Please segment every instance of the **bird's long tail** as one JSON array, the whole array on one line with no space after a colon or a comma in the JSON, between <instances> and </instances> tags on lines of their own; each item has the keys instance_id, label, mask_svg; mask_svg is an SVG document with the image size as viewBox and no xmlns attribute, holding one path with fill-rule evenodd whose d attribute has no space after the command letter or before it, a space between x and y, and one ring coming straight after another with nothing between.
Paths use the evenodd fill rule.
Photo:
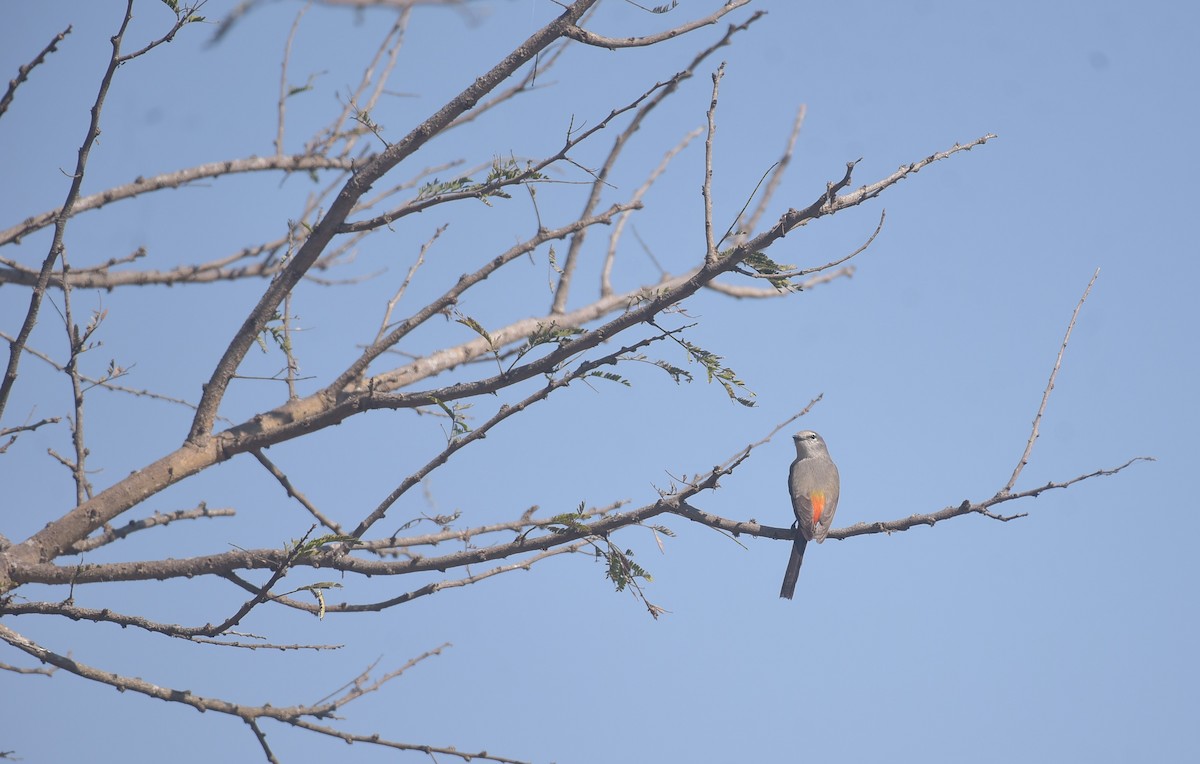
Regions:
<instances>
[{"instance_id":1,"label":"bird's long tail","mask_svg":"<svg viewBox=\"0 0 1200 764\"><path fill-rule=\"evenodd\" d=\"M806 546L808 542L801 534L797 532L785 574L780 592L780 598L792 599L797 584Z\"/></svg>"}]
</instances>

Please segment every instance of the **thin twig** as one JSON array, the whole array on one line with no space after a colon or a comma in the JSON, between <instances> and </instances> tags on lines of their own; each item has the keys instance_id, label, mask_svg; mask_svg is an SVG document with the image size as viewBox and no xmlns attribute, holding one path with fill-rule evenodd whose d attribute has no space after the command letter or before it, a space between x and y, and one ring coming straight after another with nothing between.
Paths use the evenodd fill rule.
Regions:
<instances>
[{"instance_id":1,"label":"thin twig","mask_svg":"<svg viewBox=\"0 0 1200 764\"><path fill-rule=\"evenodd\" d=\"M80 541L73 545L70 554L81 554L123 539L139 531L167 525L179 521L221 517L231 517L237 515L233 508L222 508L210 509L202 502L197 508L164 513L156 512L151 516L130 522L119 528L107 530L103 533Z\"/></svg>"},{"instance_id":2,"label":"thin twig","mask_svg":"<svg viewBox=\"0 0 1200 764\"><path fill-rule=\"evenodd\" d=\"M633 211L626 211L618 217L613 227L601 273L600 295L609 297L612 293L611 274L619 242L624 231L625 226ZM665 154L659 164L630 198L631 202L641 202L654 183L666 170L672 159L686 148L689 143L702 132L699 127L690 132L677 144Z\"/></svg>"},{"instance_id":3,"label":"thin twig","mask_svg":"<svg viewBox=\"0 0 1200 764\"><path fill-rule=\"evenodd\" d=\"M785 297L795 291L805 291L818 285L828 283L841 278L849 278L853 276L856 270L854 266L845 266L835 271L816 275L799 284L793 284L791 289L783 290L773 287L754 287L737 284L729 284L713 281L706 286L711 290L738 299L760 299Z\"/></svg>"},{"instance_id":4,"label":"thin twig","mask_svg":"<svg viewBox=\"0 0 1200 764\"><path fill-rule=\"evenodd\" d=\"M251 452L255 458L281 485L289 497L293 498L299 503L323 526L338 535L342 535L344 532L339 524L327 517L301 492L295 487L285 473L281 470L263 453L262 449L256 449Z\"/></svg>"},{"instance_id":5,"label":"thin twig","mask_svg":"<svg viewBox=\"0 0 1200 764\"><path fill-rule=\"evenodd\" d=\"M779 188L785 172L789 166L794 155L794 150L806 116L806 105L801 105L798 109L794 122L783 152L770 171L766 186L753 212L740 228L748 233L756 230L760 221ZM739 236L734 240L740 242L745 236Z\"/></svg>"},{"instance_id":6,"label":"thin twig","mask_svg":"<svg viewBox=\"0 0 1200 764\"><path fill-rule=\"evenodd\" d=\"M283 351L285 356L285 376L288 392L288 400L298 399L296 384L299 368L299 363L294 354L293 335L293 322L292 303L294 299L294 293L290 293L284 298L281 320L281 337L277 343Z\"/></svg>"},{"instance_id":7,"label":"thin twig","mask_svg":"<svg viewBox=\"0 0 1200 764\"><path fill-rule=\"evenodd\" d=\"M707 267L715 266L717 259L717 251L713 225L712 181L713 177L713 139L716 131L715 115L719 94L719 86L724 73L725 64L723 61L712 76L712 95L707 114L707 130L705 146L704 178L702 188L706 248L705 261Z\"/></svg>"},{"instance_id":8,"label":"thin twig","mask_svg":"<svg viewBox=\"0 0 1200 764\"><path fill-rule=\"evenodd\" d=\"M1001 495L1007 494L1011 491L1021 472L1028 462L1034 443L1039 435L1040 423L1047 405L1050 394L1054 387L1069 340L1079 314L1100 272L1097 268L1084 291L1073 312L1060 347L1039 407L1032 423L1031 432L1023 452L1009 480L999 493Z\"/></svg>"},{"instance_id":9,"label":"thin twig","mask_svg":"<svg viewBox=\"0 0 1200 764\"><path fill-rule=\"evenodd\" d=\"M57 52L57 45L64 40L66 36L72 32L73 25L69 25L66 29L56 35L45 48L28 63L19 67L17 76L9 82L8 87L3 97L0 97L0 117L6 112L13 100L17 88L26 81L31 71L41 64L49 54Z\"/></svg>"},{"instance_id":10,"label":"thin twig","mask_svg":"<svg viewBox=\"0 0 1200 764\"><path fill-rule=\"evenodd\" d=\"M871 246L881 231L886 219L886 210L881 210L880 218L876 228L863 244L850 253L838 259L819 266L775 273L754 273L741 268L737 269L739 274L752 278L775 280L800 277L829 270L841 265L865 251Z\"/></svg>"},{"instance_id":11,"label":"thin twig","mask_svg":"<svg viewBox=\"0 0 1200 764\"><path fill-rule=\"evenodd\" d=\"M328 130L328 137L322 150L330 148L337 139L344 138L344 143L338 155L345 157L352 153L364 131L358 130L343 132L342 125L356 113L369 113L374 110L380 98L384 94L386 85L397 61L411 15L412 5L402 8L391 28L380 43L370 64L364 68L360 82L353 94L348 97L342 112ZM386 56L387 60L377 80L374 74ZM374 79L374 88L364 102L362 98L372 83Z\"/></svg>"},{"instance_id":12,"label":"thin twig","mask_svg":"<svg viewBox=\"0 0 1200 764\"><path fill-rule=\"evenodd\" d=\"M163 189L176 188L202 180L236 174L280 171L288 173L327 170L352 171L355 165L355 159L299 154L299 155L251 157L208 163L185 169L148 177L139 177L130 183L106 189L100 192L77 198L67 210L63 207L30 216L19 223L0 232L0 245L15 243L25 236L52 224L65 213L68 217L113 203Z\"/></svg>"},{"instance_id":13,"label":"thin twig","mask_svg":"<svg viewBox=\"0 0 1200 764\"><path fill-rule=\"evenodd\" d=\"M615 119L625 113L636 108L657 91L668 90L677 85L681 72L665 82L657 83L629 104L613 110L595 125L583 131L569 131L562 147L554 154L526 164L523 170L513 173L499 173L492 179L480 184L471 184L460 190L450 190L430 195L422 193L392 210L369 219L348 222L339 227L337 233L366 231L390 225L402 218L448 202L479 199L486 199L510 187L526 185L542 176L542 171L557 162L565 162L579 166L568 155L571 150L608 126Z\"/></svg>"},{"instance_id":14,"label":"thin twig","mask_svg":"<svg viewBox=\"0 0 1200 764\"><path fill-rule=\"evenodd\" d=\"M288 68L291 57L292 48L301 20L313 4L310 0L296 13L289 31L285 44L281 65L280 85L277 106L277 129L275 141L275 156L283 156L286 109L286 100L291 94L291 89L288 83Z\"/></svg>"},{"instance_id":15,"label":"thin twig","mask_svg":"<svg viewBox=\"0 0 1200 764\"><path fill-rule=\"evenodd\" d=\"M275 644L262 641L248 642L212 639L202 635L212 629L211 625L193 627L157 622L138 616L121 613L110 608L84 608L65 602L9 602L4 605L3 614L12 616L27 615L56 615L75 621L88 621L96 623L110 623L125 628L133 627L152 633L193 642L216 646L255 650L295 651L302 650L325 651L342 649L343 645L333 644ZM238 636L250 639L262 639L254 635L228 631L226 636ZM244 588L253 593L258 592L258 588L246 581Z\"/></svg>"},{"instance_id":16,"label":"thin twig","mask_svg":"<svg viewBox=\"0 0 1200 764\"><path fill-rule=\"evenodd\" d=\"M580 541L567 545L546 550L517 562L496 566L480 573L470 574L461 578L439 580L385 600L362 603L331 603L324 607L286 597L279 597L274 600L294 609L316 614L322 611L328 614L377 612L408 603L420 598L445 590L467 586L506 573L521 570L530 570L532 566L544 560L558 555L575 553L591 542ZM225 578L245 588L253 586L240 577L232 574Z\"/></svg>"},{"instance_id":17,"label":"thin twig","mask_svg":"<svg viewBox=\"0 0 1200 764\"><path fill-rule=\"evenodd\" d=\"M194 409L194 404L184 400L141 389L132 388L114 384L108 379L100 379L81 374L80 378L94 387L99 387L140 397L146 397L188 407ZM44 362L60 372L64 370L64 366L56 362L49 356L29 346L24 346L24 351ZM12 342L13 338L5 332L0 331L0 339ZM53 418L47 421L57 422L59 418ZM230 421L223 417L222 421ZM8 431L0 431L1 435Z\"/></svg>"},{"instance_id":18,"label":"thin twig","mask_svg":"<svg viewBox=\"0 0 1200 764\"><path fill-rule=\"evenodd\" d=\"M391 324L391 317L395 308L406 292L408 287L419 268L424 264L426 254L437 240L447 229L449 224L443 224L437 228L432 236L419 248L416 260L409 269L399 288L388 302L373 344L379 343L387 332Z\"/></svg>"},{"instance_id":19,"label":"thin twig","mask_svg":"<svg viewBox=\"0 0 1200 764\"><path fill-rule=\"evenodd\" d=\"M256 719L251 718L244 721L250 728L263 751L269 764L280 764L267 742L265 733L261 729L258 724Z\"/></svg>"}]
</instances>

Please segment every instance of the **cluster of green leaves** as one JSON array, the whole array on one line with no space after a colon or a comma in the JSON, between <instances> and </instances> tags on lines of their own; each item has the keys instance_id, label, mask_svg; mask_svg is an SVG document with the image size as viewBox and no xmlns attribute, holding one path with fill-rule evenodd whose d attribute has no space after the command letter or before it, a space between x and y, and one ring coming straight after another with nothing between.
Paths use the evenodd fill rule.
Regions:
<instances>
[{"instance_id":1,"label":"cluster of green leaves","mask_svg":"<svg viewBox=\"0 0 1200 764\"><path fill-rule=\"evenodd\" d=\"M614 546L606 536L598 536L590 533L591 529L586 522L585 503L581 502L574 512L562 513L551 517L552 524L546 527L550 532L561 534L573 532L587 534L593 539L596 556L606 561L606 577L613 582L616 591L621 592L631 585L636 585L637 578L648 583L653 580L650 573L633 560L634 552L630 549L622 550Z\"/></svg>"},{"instance_id":2,"label":"cluster of green leaves","mask_svg":"<svg viewBox=\"0 0 1200 764\"><path fill-rule=\"evenodd\" d=\"M743 263L760 275L770 276L795 270L796 265L780 264L761 252L754 252L744 258ZM787 278L768 278L769 282L778 290L782 292L793 291L801 291L799 287Z\"/></svg>"},{"instance_id":3,"label":"cluster of green leaves","mask_svg":"<svg viewBox=\"0 0 1200 764\"><path fill-rule=\"evenodd\" d=\"M581 502L574 512L561 513L550 518L551 525L546 526L551 533L586 532L590 530L586 523L585 502Z\"/></svg>"},{"instance_id":4,"label":"cluster of green leaves","mask_svg":"<svg viewBox=\"0 0 1200 764\"><path fill-rule=\"evenodd\" d=\"M421 186L417 195L417 200L423 200L435 197L444 194L458 192L470 187L473 183L472 179L468 177L461 177L449 181L445 181L435 178Z\"/></svg>"},{"instance_id":5,"label":"cluster of green leaves","mask_svg":"<svg viewBox=\"0 0 1200 764\"><path fill-rule=\"evenodd\" d=\"M640 579L648 583L653 581L651 574L631 559L635 553L630 549L620 550L609 543L606 548L597 548L597 554L605 559L607 563L606 577L612 581L617 592L623 591L631 584L635 583L635 579Z\"/></svg>"},{"instance_id":6,"label":"cluster of green leaves","mask_svg":"<svg viewBox=\"0 0 1200 764\"><path fill-rule=\"evenodd\" d=\"M465 413L473 404L457 401L450 405L435 398L436 403L450 419L451 425L447 438L448 443L473 431L467 423Z\"/></svg>"},{"instance_id":7,"label":"cluster of green leaves","mask_svg":"<svg viewBox=\"0 0 1200 764\"><path fill-rule=\"evenodd\" d=\"M528 337L526 341L517 351L518 360L538 346L553 343L560 345L573 339L584 333L584 329L577 327L563 327L553 323L543 324L539 323L536 330Z\"/></svg>"},{"instance_id":8,"label":"cluster of green leaves","mask_svg":"<svg viewBox=\"0 0 1200 764\"><path fill-rule=\"evenodd\" d=\"M627 387L633 386L628 380L614 372L604 371L593 371L585 375L585 378L597 378L617 383Z\"/></svg>"},{"instance_id":9,"label":"cluster of green leaves","mask_svg":"<svg viewBox=\"0 0 1200 764\"><path fill-rule=\"evenodd\" d=\"M418 201L430 199L445 194L455 194L474 195L481 201L490 205L489 199L493 197L508 199L510 195L502 190L504 186L548 179L546 175L532 169L532 163L528 161L523 163L512 157L505 159L496 156L485 179L481 182L476 182L471 178L466 176L447 181L436 178L420 187L417 196Z\"/></svg>"},{"instance_id":10,"label":"cluster of green leaves","mask_svg":"<svg viewBox=\"0 0 1200 764\"><path fill-rule=\"evenodd\" d=\"M697 363L704 367L708 382L716 381L722 386L730 398L744 406L751 407L755 405L755 393L749 390L730 367L724 365L722 357L672 333L667 334L684 349L688 355L689 361ZM660 359L652 362L657 366L667 372L677 383L694 381L693 373Z\"/></svg>"},{"instance_id":11,"label":"cluster of green leaves","mask_svg":"<svg viewBox=\"0 0 1200 764\"><path fill-rule=\"evenodd\" d=\"M292 349L283 322L282 314L276 311L262 331L255 339L263 354L269 352L265 337L269 336L275 345L286 354L290 355Z\"/></svg>"},{"instance_id":12,"label":"cluster of green leaves","mask_svg":"<svg viewBox=\"0 0 1200 764\"><path fill-rule=\"evenodd\" d=\"M316 553L323 545L335 543L358 543L358 539L352 536L341 534L326 534L313 539L303 538L299 540L293 540L289 545L289 553L295 560Z\"/></svg>"},{"instance_id":13,"label":"cluster of green leaves","mask_svg":"<svg viewBox=\"0 0 1200 764\"><path fill-rule=\"evenodd\" d=\"M489 332L483 326L480 322L475 319L456 310L453 310L452 314L456 322L469 328L485 340L491 352L497 363L498 369L503 373L505 371L501 362L500 349Z\"/></svg>"},{"instance_id":14,"label":"cluster of green leaves","mask_svg":"<svg viewBox=\"0 0 1200 764\"><path fill-rule=\"evenodd\" d=\"M352 536L341 534L326 534L313 539L304 538L297 540L292 540L288 546L289 557L292 562L306 556L314 554L327 544L338 543L346 543L351 544L358 543L358 539ZM340 583L327 581L308 584L276 596L286 596L302 591L309 592L314 598L318 606L317 618L323 619L326 611L326 604L323 591L344 587Z\"/></svg>"},{"instance_id":15,"label":"cluster of green leaves","mask_svg":"<svg viewBox=\"0 0 1200 764\"><path fill-rule=\"evenodd\" d=\"M206 21L205 17L192 13L198 6L190 6L186 7L181 11L177 0L162 0L162 2L174 12L178 18L187 13L187 17L183 23L196 23Z\"/></svg>"},{"instance_id":16,"label":"cluster of green leaves","mask_svg":"<svg viewBox=\"0 0 1200 764\"><path fill-rule=\"evenodd\" d=\"M356 109L353 118L368 130L372 132L384 145L390 147L390 143L382 137L385 131L384 127L374 121L367 110Z\"/></svg>"},{"instance_id":17,"label":"cluster of green leaves","mask_svg":"<svg viewBox=\"0 0 1200 764\"><path fill-rule=\"evenodd\" d=\"M753 407L755 394L751 391L745 388L745 383L739 379L734 371L722 363L723 358L684 339L675 338L678 343L688 352L689 359L704 366L709 382L717 381L723 387L730 398L747 407ZM744 390L745 395L740 395L738 390Z\"/></svg>"}]
</instances>

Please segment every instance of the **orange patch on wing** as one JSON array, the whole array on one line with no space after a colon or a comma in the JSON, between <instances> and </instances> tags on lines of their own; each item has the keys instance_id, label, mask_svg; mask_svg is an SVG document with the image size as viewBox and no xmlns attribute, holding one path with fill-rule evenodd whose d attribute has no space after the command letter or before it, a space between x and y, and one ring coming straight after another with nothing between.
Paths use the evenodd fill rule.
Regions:
<instances>
[{"instance_id":1,"label":"orange patch on wing","mask_svg":"<svg viewBox=\"0 0 1200 764\"><path fill-rule=\"evenodd\" d=\"M810 495L810 500L812 505L813 523L815 525L819 524L825 505L825 496L823 492L818 492Z\"/></svg>"}]
</instances>

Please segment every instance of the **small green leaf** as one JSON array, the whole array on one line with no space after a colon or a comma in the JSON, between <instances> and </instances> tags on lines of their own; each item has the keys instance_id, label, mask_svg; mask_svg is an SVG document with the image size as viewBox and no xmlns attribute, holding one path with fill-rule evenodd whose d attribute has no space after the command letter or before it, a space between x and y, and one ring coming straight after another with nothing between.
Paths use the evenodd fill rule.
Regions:
<instances>
[{"instance_id":1,"label":"small green leaf","mask_svg":"<svg viewBox=\"0 0 1200 764\"><path fill-rule=\"evenodd\" d=\"M599 378L618 383L630 388L631 386L630 382L619 375L611 372L594 371L584 376L587 378Z\"/></svg>"}]
</instances>

